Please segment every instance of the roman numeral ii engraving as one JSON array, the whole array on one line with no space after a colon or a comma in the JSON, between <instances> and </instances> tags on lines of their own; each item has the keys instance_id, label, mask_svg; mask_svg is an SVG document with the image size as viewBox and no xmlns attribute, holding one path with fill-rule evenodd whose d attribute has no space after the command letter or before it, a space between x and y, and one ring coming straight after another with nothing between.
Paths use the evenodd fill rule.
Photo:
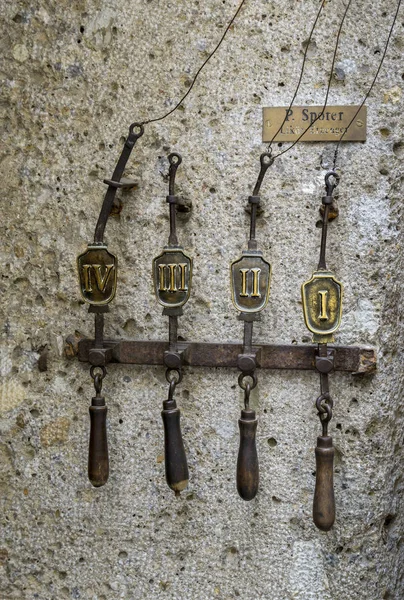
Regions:
<instances>
[{"instance_id":1,"label":"roman numeral ii engraving","mask_svg":"<svg viewBox=\"0 0 404 600\"><path fill-rule=\"evenodd\" d=\"M240 297L255 297L260 298L261 294L259 290L261 268L252 268L250 269L240 269L241 277L241 286ZM248 280L252 280L252 291ZM249 273L251 273L253 277L249 277Z\"/></svg>"}]
</instances>

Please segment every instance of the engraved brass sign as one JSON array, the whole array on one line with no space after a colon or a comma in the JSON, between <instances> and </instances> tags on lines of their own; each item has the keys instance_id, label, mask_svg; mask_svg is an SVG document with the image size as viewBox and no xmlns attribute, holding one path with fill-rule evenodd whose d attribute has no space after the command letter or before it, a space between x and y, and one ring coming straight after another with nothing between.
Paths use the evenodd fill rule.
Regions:
<instances>
[{"instance_id":1,"label":"engraved brass sign","mask_svg":"<svg viewBox=\"0 0 404 600\"><path fill-rule=\"evenodd\" d=\"M81 295L86 302L95 305L105 305L112 301L116 293L117 275L117 260L115 256L107 250L107 247L103 245L89 245L87 251L78 256L77 261Z\"/></svg>"},{"instance_id":2,"label":"engraved brass sign","mask_svg":"<svg viewBox=\"0 0 404 600\"><path fill-rule=\"evenodd\" d=\"M313 334L313 341L322 343L334 341L333 335L338 329L340 325L342 313L342 304L343 286L330 271L315 271L310 280L302 284L302 297L305 322L307 327Z\"/></svg>"},{"instance_id":3,"label":"engraved brass sign","mask_svg":"<svg viewBox=\"0 0 404 600\"><path fill-rule=\"evenodd\" d=\"M351 124L351 120L360 106L327 106L322 116L317 119L323 110L323 106L294 106L289 109L288 107L277 107L263 108L263 142L270 142L280 127L286 115L286 120L281 129L274 139L275 142L294 142L307 128L307 131L299 141L305 142L322 141L338 141L344 133L343 141L366 141L367 125L367 107L363 106Z\"/></svg>"},{"instance_id":4,"label":"engraved brass sign","mask_svg":"<svg viewBox=\"0 0 404 600\"><path fill-rule=\"evenodd\" d=\"M192 260L181 248L166 248L163 253L153 260L153 277L155 292L158 302L165 307L179 307L185 304L189 298L191 289L192 269Z\"/></svg>"},{"instance_id":5,"label":"engraved brass sign","mask_svg":"<svg viewBox=\"0 0 404 600\"><path fill-rule=\"evenodd\" d=\"M262 256L260 252L243 251L241 258L235 261L231 264L231 279L232 299L235 306L239 311L250 313L259 312L263 310L268 303L270 288L271 266Z\"/></svg>"}]
</instances>

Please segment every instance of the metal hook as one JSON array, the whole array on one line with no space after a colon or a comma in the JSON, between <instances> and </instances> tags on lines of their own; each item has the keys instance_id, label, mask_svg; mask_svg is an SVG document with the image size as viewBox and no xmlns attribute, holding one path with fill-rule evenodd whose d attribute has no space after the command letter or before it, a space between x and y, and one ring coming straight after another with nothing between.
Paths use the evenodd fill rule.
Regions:
<instances>
[{"instance_id":1,"label":"metal hook","mask_svg":"<svg viewBox=\"0 0 404 600\"><path fill-rule=\"evenodd\" d=\"M325 175L325 184L327 195L328 196L332 196L333 192L338 185L340 181L340 177L336 171L332 170ZM335 181L331 184L330 179L331 177L335 178Z\"/></svg>"},{"instance_id":2,"label":"metal hook","mask_svg":"<svg viewBox=\"0 0 404 600\"><path fill-rule=\"evenodd\" d=\"M267 170L274 163L274 159L271 152L265 152L260 155L260 159L261 169L255 186L253 192L253 196L257 196L259 194L260 188Z\"/></svg>"},{"instance_id":3,"label":"metal hook","mask_svg":"<svg viewBox=\"0 0 404 600\"><path fill-rule=\"evenodd\" d=\"M249 401L250 397L251 387L250 383L247 382L245 386L244 401L245 410L248 410L249 408Z\"/></svg>"},{"instance_id":4,"label":"metal hook","mask_svg":"<svg viewBox=\"0 0 404 600\"><path fill-rule=\"evenodd\" d=\"M143 123L141 123L135 122L131 124L129 128L129 132L130 136L136 140L140 138L144 133L144 127ZM138 131L133 131L136 129Z\"/></svg>"},{"instance_id":5,"label":"metal hook","mask_svg":"<svg viewBox=\"0 0 404 600\"><path fill-rule=\"evenodd\" d=\"M176 153L172 153L168 155L169 165L170 163L169 172L169 195L174 197L175 193L175 187L174 189L176 173L179 166L182 162L182 158L180 154Z\"/></svg>"},{"instance_id":6,"label":"metal hook","mask_svg":"<svg viewBox=\"0 0 404 600\"><path fill-rule=\"evenodd\" d=\"M167 382L171 384L172 381L175 381L176 386L178 384L182 381L183 377L182 371L179 369L171 369L171 368L166 370L166 374L165 374ZM171 377L171 373L176 373L178 377Z\"/></svg>"},{"instance_id":7,"label":"metal hook","mask_svg":"<svg viewBox=\"0 0 404 600\"><path fill-rule=\"evenodd\" d=\"M178 167L182 162L182 156L178 153L171 153L168 157L169 162L171 166L174 166Z\"/></svg>"},{"instance_id":8,"label":"metal hook","mask_svg":"<svg viewBox=\"0 0 404 600\"><path fill-rule=\"evenodd\" d=\"M238 383L241 388L241 389L246 390L247 388L247 384L250 388L250 391L256 387L257 383L257 376L254 372L250 373L245 373L241 372L238 378ZM248 383L249 382L244 382L244 378L245 378L248 377L252 379L252 384Z\"/></svg>"},{"instance_id":9,"label":"metal hook","mask_svg":"<svg viewBox=\"0 0 404 600\"><path fill-rule=\"evenodd\" d=\"M174 392L178 382L174 379L173 378L170 382L169 386L168 401L173 401Z\"/></svg>"}]
</instances>

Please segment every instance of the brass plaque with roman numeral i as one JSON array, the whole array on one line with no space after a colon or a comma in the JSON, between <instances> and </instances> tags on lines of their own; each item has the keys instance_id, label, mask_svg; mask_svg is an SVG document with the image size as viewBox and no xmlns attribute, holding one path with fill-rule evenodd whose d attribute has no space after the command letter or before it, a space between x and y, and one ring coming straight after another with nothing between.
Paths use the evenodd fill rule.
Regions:
<instances>
[{"instance_id":1,"label":"brass plaque with roman numeral i","mask_svg":"<svg viewBox=\"0 0 404 600\"><path fill-rule=\"evenodd\" d=\"M192 259L180 248L166 248L160 255L153 260L153 277L155 293L158 301L161 305L167 308L181 307L186 303L190 296L192 275Z\"/></svg>"},{"instance_id":2,"label":"brass plaque with roman numeral i","mask_svg":"<svg viewBox=\"0 0 404 600\"><path fill-rule=\"evenodd\" d=\"M81 295L85 301L93 305L105 305L112 301L116 293L117 275L117 260L115 256L107 250L106 245L89 245L87 251L78 256L77 261Z\"/></svg>"},{"instance_id":3,"label":"brass plaque with roman numeral i","mask_svg":"<svg viewBox=\"0 0 404 600\"><path fill-rule=\"evenodd\" d=\"M247 313L253 313L262 311L268 303L270 288L271 266L262 256L261 252L257 251L243 251L242 257L231 264L231 281L232 299L235 306L239 311Z\"/></svg>"},{"instance_id":4,"label":"brass plaque with roman numeral i","mask_svg":"<svg viewBox=\"0 0 404 600\"><path fill-rule=\"evenodd\" d=\"M337 331L341 323L342 307L343 286L335 277L333 273L329 271L315 271L310 280L302 284L302 297L305 322L307 327L313 334L313 342L324 343L332 343L334 340L333 334Z\"/></svg>"}]
</instances>

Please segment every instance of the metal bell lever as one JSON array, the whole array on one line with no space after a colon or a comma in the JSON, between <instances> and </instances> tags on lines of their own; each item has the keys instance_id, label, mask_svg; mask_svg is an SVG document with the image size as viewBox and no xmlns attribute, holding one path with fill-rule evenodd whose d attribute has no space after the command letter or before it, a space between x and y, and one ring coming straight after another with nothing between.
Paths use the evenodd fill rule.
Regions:
<instances>
[{"instance_id":1,"label":"metal bell lever","mask_svg":"<svg viewBox=\"0 0 404 600\"><path fill-rule=\"evenodd\" d=\"M92 399L92 402L89 408L90 416L90 433L89 444L88 467L88 476L90 481L94 487L101 487L107 482L109 474L109 462L106 423L107 411L105 399L101 394L102 386L102 381L106 374L106 367L96 367L92 366L90 372L92 379L93 377L96 394ZM101 369L101 373L95 373L96 368Z\"/></svg>"},{"instance_id":2,"label":"metal bell lever","mask_svg":"<svg viewBox=\"0 0 404 600\"><path fill-rule=\"evenodd\" d=\"M129 127L129 132L111 179L105 179L104 183L108 185L95 230L93 243L88 245L87 250L78 256L77 261L81 295L84 301L90 304L89 312L94 314L95 324L95 338L93 347L89 351L89 361L92 366L91 372L96 390L96 395L93 399L90 414L91 423L88 471L91 483L97 487L104 485L109 477L108 452L106 430L106 420L107 410L104 399L101 395L102 380L106 373L105 366L112 360L112 349L107 347L104 342L104 327L105 315L109 310L109 303L114 299L117 286L117 257L109 251L104 240L104 234L106 226L118 188L133 187L135 182L121 179L132 151L137 141L144 134L144 126L139 123L134 123ZM95 375L93 370L97 367L101 368L102 372Z\"/></svg>"},{"instance_id":3,"label":"metal bell lever","mask_svg":"<svg viewBox=\"0 0 404 600\"><path fill-rule=\"evenodd\" d=\"M167 378L170 382L168 398L163 404L162 416L164 427L165 453L165 471L167 483L177 496L188 486L189 475L185 450L180 427L180 411L177 407L176 402L173 396L177 384L181 379L181 373L178 371L179 378L169 380L171 370L167 370Z\"/></svg>"},{"instance_id":4,"label":"metal bell lever","mask_svg":"<svg viewBox=\"0 0 404 600\"><path fill-rule=\"evenodd\" d=\"M256 433L258 421L254 411L249 408L250 391L258 384L255 370L258 365L256 350L252 347L253 329L253 323L260 319L260 313L268 303L270 289L271 265L263 258L256 239L256 230L257 214L260 203L259 193L266 172L273 163L273 159L270 153L263 153L260 157L260 169L253 193L247 200L251 206L250 225L250 233L248 243L248 249L243 251L241 258L231 263L231 287L233 304L240 313L238 318L244 322L244 335L243 352L238 357L237 365L241 372L238 382L240 387L244 390L244 408L239 419L240 441L237 464L236 478L237 488L240 497L247 501L253 499L257 494L259 482L259 469L256 445ZM252 378L252 383L246 383L245 378Z\"/></svg>"},{"instance_id":5,"label":"metal bell lever","mask_svg":"<svg viewBox=\"0 0 404 600\"><path fill-rule=\"evenodd\" d=\"M252 500L257 494L259 482L259 470L258 457L256 445L256 433L258 421L254 410L250 409L249 404L249 399L251 388L250 383L245 383L245 397L244 399L245 407L241 412L241 418L239 419L240 441L237 464L237 490L241 498L247 501Z\"/></svg>"},{"instance_id":6,"label":"metal bell lever","mask_svg":"<svg viewBox=\"0 0 404 600\"><path fill-rule=\"evenodd\" d=\"M332 170L325 175L326 195L321 199L324 209L319 261L317 270L313 274L310 280L302 284L302 296L304 317L306 325L313 335L313 342L319 343L315 366L320 375L320 384L321 392L315 403L322 426L322 435L317 438L317 445L315 450L316 462L316 479L313 503L313 521L320 530L328 531L332 528L336 515L334 492L333 475L334 451L332 439L328 434L328 424L332 417L333 401L330 395L328 376L334 367L335 355L335 350L329 349L327 343L334 343L334 333L338 330L341 320L343 287L332 272L327 268L326 259L326 248L329 213L330 207L333 201L333 193L339 182L339 175Z\"/></svg>"},{"instance_id":7,"label":"metal bell lever","mask_svg":"<svg viewBox=\"0 0 404 600\"><path fill-rule=\"evenodd\" d=\"M178 496L186 487L189 479L187 463L180 425L180 412L173 397L175 389L182 379L182 368L185 358L185 351L178 339L178 319L183 313L183 305L189 300L192 276L192 260L184 251L178 241L176 225L176 213L178 198L175 194L175 178L177 170L182 161L182 157L178 153L173 153L168 156L169 164L169 195L165 198L169 206L170 228L168 243L161 254L153 260L153 278L156 297L159 303L164 307L163 314L169 317L169 349L164 352L164 363L167 368L166 377L170 385L168 399L163 402L162 416L164 427L165 449L165 465L166 479L169 486Z\"/></svg>"}]
</instances>

